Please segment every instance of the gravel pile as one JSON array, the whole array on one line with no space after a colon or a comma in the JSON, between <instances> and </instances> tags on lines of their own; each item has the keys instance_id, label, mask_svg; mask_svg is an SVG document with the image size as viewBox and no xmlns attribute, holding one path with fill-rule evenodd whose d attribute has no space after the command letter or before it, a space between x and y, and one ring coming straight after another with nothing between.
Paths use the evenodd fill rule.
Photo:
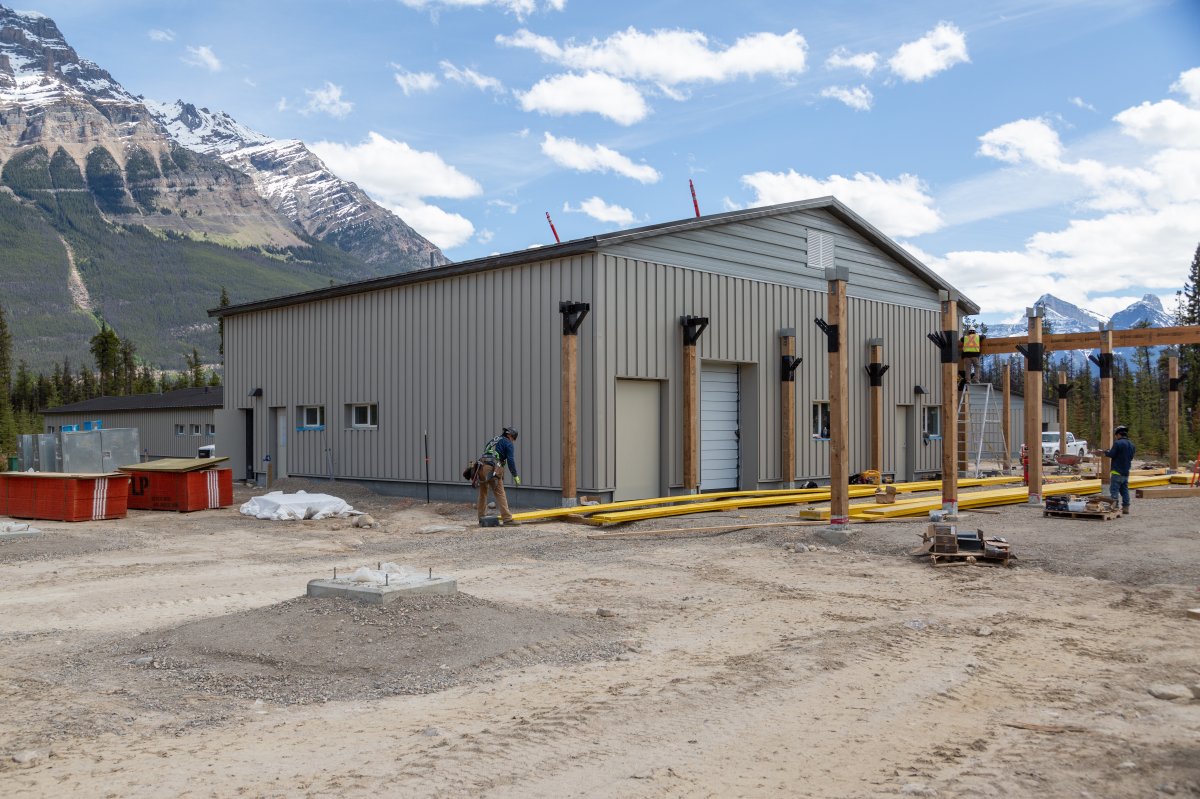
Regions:
<instances>
[{"instance_id":1,"label":"gravel pile","mask_svg":"<svg viewBox=\"0 0 1200 799\"><path fill-rule=\"evenodd\" d=\"M181 695L198 693L285 704L367 699L399 694L423 694L487 679L503 669L541 664L566 665L613 657L627 651L619 624L607 619L570 617L501 605L461 593L449 596L416 596L378 607L340 598L300 598L262 609L189 623L167 631L156 631L110 647L97 658L80 658L91 669L128 671L130 693L155 697L153 704L161 706L163 687Z\"/></svg>"}]
</instances>

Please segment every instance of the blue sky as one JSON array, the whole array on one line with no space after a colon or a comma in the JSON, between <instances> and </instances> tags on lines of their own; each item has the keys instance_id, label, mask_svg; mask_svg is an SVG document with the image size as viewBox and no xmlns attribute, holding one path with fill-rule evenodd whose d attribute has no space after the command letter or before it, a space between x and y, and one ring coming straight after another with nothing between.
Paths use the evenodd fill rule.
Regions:
<instances>
[{"instance_id":1,"label":"blue sky","mask_svg":"<svg viewBox=\"0 0 1200 799\"><path fill-rule=\"evenodd\" d=\"M551 242L547 210L563 239L691 216L690 178L704 213L834 194L985 307L984 321L1009 320L1044 291L1108 315L1149 291L1171 306L1200 238L1200 4L1193 0L1000 0L996 2L841 2L621 0L205 0L43 0L15 5L52 16L81 56L97 62L134 94L218 109L273 137L304 139L336 172L358 184L459 260Z\"/></svg>"}]
</instances>

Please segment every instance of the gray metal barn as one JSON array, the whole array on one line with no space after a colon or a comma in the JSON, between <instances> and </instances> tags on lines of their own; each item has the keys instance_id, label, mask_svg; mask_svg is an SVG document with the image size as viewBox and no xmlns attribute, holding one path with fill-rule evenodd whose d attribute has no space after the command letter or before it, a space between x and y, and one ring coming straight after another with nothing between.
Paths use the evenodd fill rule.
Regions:
<instances>
[{"instance_id":1,"label":"gray metal barn","mask_svg":"<svg viewBox=\"0 0 1200 799\"><path fill-rule=\"evenodd\" d=\"M196 457L199 447L216 443L215 412L222 407L224 395L222 386L182 389L160 393L123 396L104 396L42 411L47 433L59 432L64 425L80 425L99 420L104 428L135 428L139 430L140 447L147 458L179 457Z\"/></svg>"},{"instance_id":2,"label":"gray metal barn","mask_svg":"<svg viewBox=\"0 0 1200 799\"><path fill-rule=\"evenodd\" d=\"M795 329L798 355L795 476L820 480L830 473L822 403L828 400L826 339L813 321L827 315L827 268L847 269L852 472L868 468L868 340L883 339L885 378L884 470L902 479L938 471L940 446L920 446L923 424L940 403L938 351L925 336L940 329L939 291L955 293L952 287L835 198L823 198L678 221L209 311L225 320L226 402L216 416L218 453L233 456L235 473L264 479L268 462L274 474L378 481L381 489L407 494L424 492L426 432L435 496L463 496L462 467L503 424L519 428L518 462L524 481L522 504L555 504L561 485L561 302L586 303L591 307L579 330L578 488L583 493L618 497L660 495L681 490L682 469L681 317L705 317L709 325L699 338L702 489L778 487L781 479L781 330ZM975 303L958 296L960 313L977 314Z\"/></svg>"}]
</instances>

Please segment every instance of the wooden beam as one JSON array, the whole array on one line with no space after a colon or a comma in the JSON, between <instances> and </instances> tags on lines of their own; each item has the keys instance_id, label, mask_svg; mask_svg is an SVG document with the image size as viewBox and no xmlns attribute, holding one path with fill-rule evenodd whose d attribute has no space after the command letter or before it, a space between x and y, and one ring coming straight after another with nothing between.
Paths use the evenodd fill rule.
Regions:
<instances>
[{"instance_id":1,"label":"wooden beam","mask_svg":"<svg viewBox=\"0 0 1200 799\"><path fill-rule=\"evenodd\" d=\"M828 349L830 420L830 481L831 485L830 528L845 529L849 522L849 449L848 444L849 416L848 362L847 341L848 337L846 288L849 269L836 267L825 270L828 283L829 344Z\"/></svg>"},{"instance_id":2,"label":"wooden beam","mask_svg":"<svg viewBox=\"0 0 1200 799\"><path fill-rule=\"evenodd\" d=\"M1028 326L1025 388L1024 395L1025 439L1028 450L1028 504L1040 505L1042 501L1042 475L1041 438L1043 375L1043 355L1041 347L1042 333L1042 308L1037 307L1027 309Z\"/></svg>"},{"instance_id":3,"label":"wooden beam","mask_svg":"<svg viewBox=\"0 0 1200 799\"><path fill-rule=\"evenodd\" d=\"M1113 344L1114 332L1109 328L1100 330L1100 405L1101 449L1106 451L1112 448L1113 441L1114 418L1113 393ZM1107 493L1107 487L1110 482L1111 463L1109 458L1102 456L1100 462L1100 477L1103 489L1101 493Z\"/></svg>"},{"instance_id":4,"label":"wooden beam","mask_svg":"<svg viewBox=\"0 0 1200 799\"><path fill-rule=\"evenodd\" d=\"M1177 327L1147 328L1110 331L1112 335L1112 346L1116 348L1127 347L1200 344L1200 326L1178 326ZM1094 349L1100 346L1100 336L1098 332L1049 334L1042 337L1045 351L1056 351L1076 349ZM1028 338L1023 336L996 338L985 338L981 345L981 355L992 355L1018 352L1017 345L1028 344Z\"/></svg>"},{"instance_id":5,"label":"wooden beam","mask_svg":"<svg viewBox=\"0 0 1200 799\"><path fill-rule=\"evenodd\" d=\"M1011 451L1013 444L1011 424L1011 359L1006 359L1003 367L1002 386L1002 435L1004 443L1003 465L1006 475L1011 468Z\"/></svg>"},{"instance_id":6,"label":"wooden beam","mask_svg":"<svg viewBox=\"0 0 1200 799\"><path fill-rule=\"evenodd\" d=\"M699 440L700 436L699 423L699 411L698 358L696 345L685 344L683 348L683 419L683 477L684 489L691 494L697 492L699 487Z\"/></svg>"},{"instance_id":7,"label":"wooden beam","mask_svg":"<svg viewBox=\"0 0 1200 799\"><path fill-rule=\"evenodd\" d=\"M954 295L944 291L941 306L942 335L949 339L945 344L951 354L942 357L941 370L941 398L942 456L941 460L942 476L942 509L952 514L958 514L958 482L957 461L958 439L957 407L958 389L958 320L957 301Z\"/></svg>"},{"instance_id":8,"label":"wooden beam","mask_svg":"<svg viewBox=\"0 0 1200 799\"><path fill-rule=\"evenodd\" d=\"M578 335L564 332L561 343L561 439L562 460L561 469L562 491L562 507L572 507L577 505L577 467L578 419L577 415L578 403Z\"/></svg>"},{"instance_id":9,"label":"wooden beam","mask_svg":"<svg viewBox=\"0 0 1200 799\"><path fill-rule=\"evenodd\" d=\"M876 343L872 343L869 348L869 361L868 371L870 379L870 411L871 429L870 452L870 469L879 473L881 479L884 471L883 458L883 446L884 426L882 377L884 372L882 339Z\"/></svg>"},{"instance_id":10,"label":"wooden beam","mask_svg":"<svg viewBox=\"0 0 1200 799\"><path fill-rule=\"evenodd\" d=\"M781 360L783 364L781 370L781 478L784 488L793 488L795 483L796 437L796 396L793 361L796 350L795 329L784 329L780 335Z\"/></svg>"},{"instance_id":11,"label":"wooden beam","mask_svg":"<svg viewBox=\"0 0 1200 799\"><path fill-rule=\"evenodd\" d=\"M1168 396L1168 467L1171 472L1177 472L1179 468L1179 358L1171 355L1168 360L1169 391Z\"/></svg>"}]
</instances>

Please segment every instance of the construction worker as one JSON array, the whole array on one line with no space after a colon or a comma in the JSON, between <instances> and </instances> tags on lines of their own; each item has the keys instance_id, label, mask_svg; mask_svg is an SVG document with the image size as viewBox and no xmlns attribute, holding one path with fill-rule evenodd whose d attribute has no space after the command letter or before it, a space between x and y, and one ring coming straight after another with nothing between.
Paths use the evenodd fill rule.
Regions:
<instances>
[{"instance_id":1,"label":"construction worker","mask_svg":"<svg viewBox=\"0 0 1200 799\"><path fill-rule=\"evenodd\" d=\"M1122 506L1122 514L1129 514L1131 502L1128 484L1131 466L1135 452L1135 448L1128 436L1128 428L1124 425L1119 425L1113 430L1116 439L1110 449L1101 451L1103 455L1111 459L1110 487L1109 494L1115 500L1120 499Z\"/></svg>"},{"instance_id":2,"label":"construction worker","mask_svg":"<svg viewBox=\"0 0 1200 799\"><path fill-rule=\"evenodd\" d=\"M477 513L481 525L487 509L488 492L490 488L495 497L496 506L503 524L515 524L509 508L503 483L505 467L509 468L513 475L514 483L519 486L521 482L516 463L514 443L518 436L518 431L510 427L504 427L501 434L488 441L479 459L474 481L478 487Z\"/></svg>"},{"instance_id":3,"label":"construction worker","mask_svg":"<svg viewBox=\"0 0 1200 799\"><path fill-rule=\"evenodd\" d=\"M978 368L979 358L981 350L981 338L974 327L970 327L960 339L960 347L961 355L959 375L960 379L960 387L969 380L974 382Z\"/></svg>"}]
</instances>

